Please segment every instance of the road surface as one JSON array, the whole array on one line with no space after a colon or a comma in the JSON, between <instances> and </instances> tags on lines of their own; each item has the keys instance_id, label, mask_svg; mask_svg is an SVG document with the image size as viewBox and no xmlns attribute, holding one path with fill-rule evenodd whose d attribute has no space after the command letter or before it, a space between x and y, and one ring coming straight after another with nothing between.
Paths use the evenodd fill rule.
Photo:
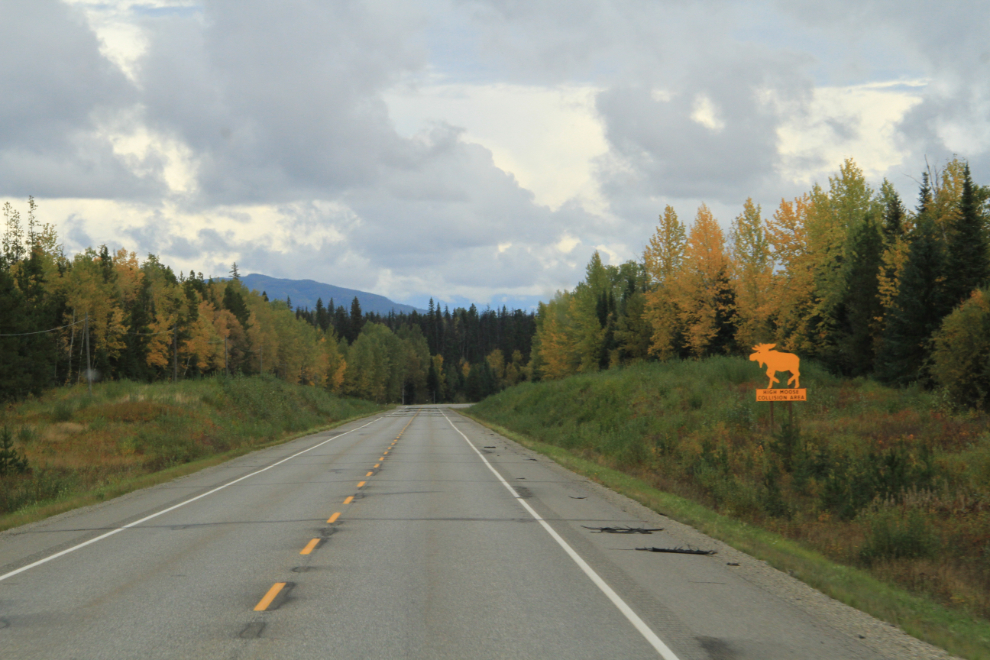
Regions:
<instances>
[{"instance_id":1,"label":"road surface","mask_svg":"<svg viewBox=\"0 0 990 660\"><path fill-rule=\"evenodd\" d=\"M664 518L636 518L619 498L498 436L446 406L403 408L251 454L199 473L0 535L0 655L4 658L424 658L588 658L663 658L670 660L871 659L881 657L854 636L836 630L746 578L745 567L729 566L724 555L702 556L635 551L636 547L677 547L685 538L667 530L643 534L600 533L586 527L657 527Z\"/></svg>"}]
</instances>

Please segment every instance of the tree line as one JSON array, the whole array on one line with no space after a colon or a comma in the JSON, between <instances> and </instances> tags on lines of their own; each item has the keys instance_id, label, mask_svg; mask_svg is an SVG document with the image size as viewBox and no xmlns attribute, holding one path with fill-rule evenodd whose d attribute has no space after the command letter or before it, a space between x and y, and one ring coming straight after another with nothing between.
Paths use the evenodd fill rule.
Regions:
<instances>
[{"instance_id":1,"label":"tree line","mask_svg":"<svg viewBox=\"0 0 990 660\"><path fill-rule=\"evenodd\" d=\"M505 386L529 377L530 342L535 328L535 315L516 310L439 309L431 303L427 314L363 314L355 297L349 309L319 301L315 310L293 309L291 301L269 300L267 294L249 290L241 283L235 263L230 278L214 280L194 271L177 274L152 254L140 261L132 251L89 248L71 258L65 254L53 226L36 222L36 203L29 198L25 227L19 211L8 202L4 205L5 228L0 249L0 399L16 399L51 387L98 379L128 379L142 381L194 378L215 374L269 374L290 382L325 387L334 392L382 402L477 401Z\"/></svg>"},{"instance_id":2,"label":"tree line","mask_svg":"<svg viewBox=\"0 0 990 660\"><path fill-rule=\"evenodd\" d=\"M242 286L235 265L229 280L204 279L202 273L176 274L153 255L142 261L124 250L88 249L70 259L63 252L53 227L36 223L34 199L28 201L27 227L22 228L19 212L6 203L0 275L0 397L9 398L84 379L88 363L99 377L149 380L196 377L216 373L267 374L381 402L475 401L523 380L553 379L637 362L748 353L757 344L774 344L848 376L871 376L895 385L941 386L961 404L990 405L990 188L974 184L968 165L957 158L922 173L916 207L908 210L888 180L874 190L851 158L827 182L792 200L783 199L770 218L749 198L727 234L704 203L689 226L667 205L640 259L606 266L595 253L575 290L559 292L535 314L514 309L441 308L431 300L426 313L363 313L356 298L347 306L318 300L315 309L299 309Z\"/></svg>"},{"instance_id":3,"label":"tree line","mask_svg":"<svg viewBox=\"0 0 990 660\"><path fill-rule=\"evenodd\" d=\"M368 326L378 325L419 346L425 341L425 354L431 357L425 371L407 383L404 399L416 401L477 401L503 388L531 378L529 366L532 340L536 324L535 314L506 308L478 310L474 303L468 308L456 308L452 313L446 305L443 310L430 299L426 312L377 314L363 312L356 296L348 307L335 305L332 298L326 305L318 298L315 309L296 309L296 316L326 333L330 332L355 346Z\"/></svg>"},{"instance_id":4,"label":"tree line","mask_svg":"<svg viewBox=\"0 0 990 660\"><path fill-rule=\"evenodd\" d=\"M768 343L819 361L837 374L874 377L889 384L945 387L956 400L969 405L990 404L990 188L973 183L968 164L956 158L922 174L916 208L908 209L886 179L877 191L868 185L861 169L849 158L825 187L818 185L794 200L783 199L771 217L764 217L761 207L747 199L727 236L704 203L688 226L670 205L665 208L640 260L616 266L604 265L596 252L587 267L585 279L572 291L560 292L538 310L531 368L535 378L552 379L639 361L749 353L755 344Z\"/></svg>"}]
</instances>

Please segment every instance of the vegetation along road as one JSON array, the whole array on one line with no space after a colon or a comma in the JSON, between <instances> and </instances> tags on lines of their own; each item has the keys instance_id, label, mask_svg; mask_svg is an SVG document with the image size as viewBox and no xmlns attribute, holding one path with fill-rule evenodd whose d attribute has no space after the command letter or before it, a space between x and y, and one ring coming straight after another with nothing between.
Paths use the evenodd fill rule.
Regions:
<instances>
[{"instance_id":1,"label":"vegetation along road","mask_svg":"<svg viewBox=\"0 0 990 660\"><path fill-rule=\"evenodd\" d=\"M0 641L6 658L134 657L287 658L579 658L752 659L924 657L918 642L846 606L823 616L820 594L748 557L581 478L444 406L401 408L257 452L168 483L0 534ZM648 552L636 548L717 550L715 555Z\"/></svg>"}]
</instances>

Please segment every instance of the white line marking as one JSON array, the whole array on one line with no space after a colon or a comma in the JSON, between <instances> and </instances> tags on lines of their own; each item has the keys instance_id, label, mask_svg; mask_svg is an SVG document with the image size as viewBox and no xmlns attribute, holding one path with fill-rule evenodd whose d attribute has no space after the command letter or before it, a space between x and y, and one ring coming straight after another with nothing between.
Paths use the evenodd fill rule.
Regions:
<instances>
[{"instance_id":1,"label":"white line marking","mask_svg":"<svg viewBox=\"0 0 990 660\"><path fill-rule=\"evenodd\" d=\"M542 517L527 503L490 463L485 457L470 441L464 433L459 430L445 413L441 412L453 429L458 432L488 468L540 525L544 528L591 580L612 602L654 648L664 660L680 660L666 645L632 609Z\"/></svg>"},{"instance_id":2,"label":"white line marking","mask_svg":"<svg viewBox=\"0 0 990 660\"><path fill-rule=\"evenodd\" d=\"M301 455L355 431L359 430L381 419L377 418L370 422L351 430L328 439L309 448L299 452L261 469L236 479L202 494L118 528L94 538L0 576L0 582L16 575L114 535L122 531L133 527L215 493L239 482L268 470Z\"/></svg>"}]
</instances>

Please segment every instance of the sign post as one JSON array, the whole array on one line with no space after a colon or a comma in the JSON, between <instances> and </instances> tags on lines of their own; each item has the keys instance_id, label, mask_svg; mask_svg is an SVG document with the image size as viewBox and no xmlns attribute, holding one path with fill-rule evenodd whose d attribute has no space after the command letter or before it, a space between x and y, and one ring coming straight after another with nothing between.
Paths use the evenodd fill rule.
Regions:
<instances>
[{"instance_id":1,"label":"sign post","mask_svg":"<svg viewBox=\"0 0 990 660\"><path fill-rule=\"evenodd\" d=\"M772 432L774 426L774 403L778 401L786 402L788 406L790 422L793 426L793 401L807 401L806 389L800 388L800 373L799 369L800 359L794 354L780 352L772 350L776 344L759 344L753 348L754 352L750 357L750 361L756 361L760 367L767 366L766 374L769 379L768 388L756 390L756 401L770 402L770 427ZM776 378L776 372L788 371L791 375L787 382L787 386L793 384L793 388L776 388L772 386L780 381Z\"/></svg>"}]
</instances>

